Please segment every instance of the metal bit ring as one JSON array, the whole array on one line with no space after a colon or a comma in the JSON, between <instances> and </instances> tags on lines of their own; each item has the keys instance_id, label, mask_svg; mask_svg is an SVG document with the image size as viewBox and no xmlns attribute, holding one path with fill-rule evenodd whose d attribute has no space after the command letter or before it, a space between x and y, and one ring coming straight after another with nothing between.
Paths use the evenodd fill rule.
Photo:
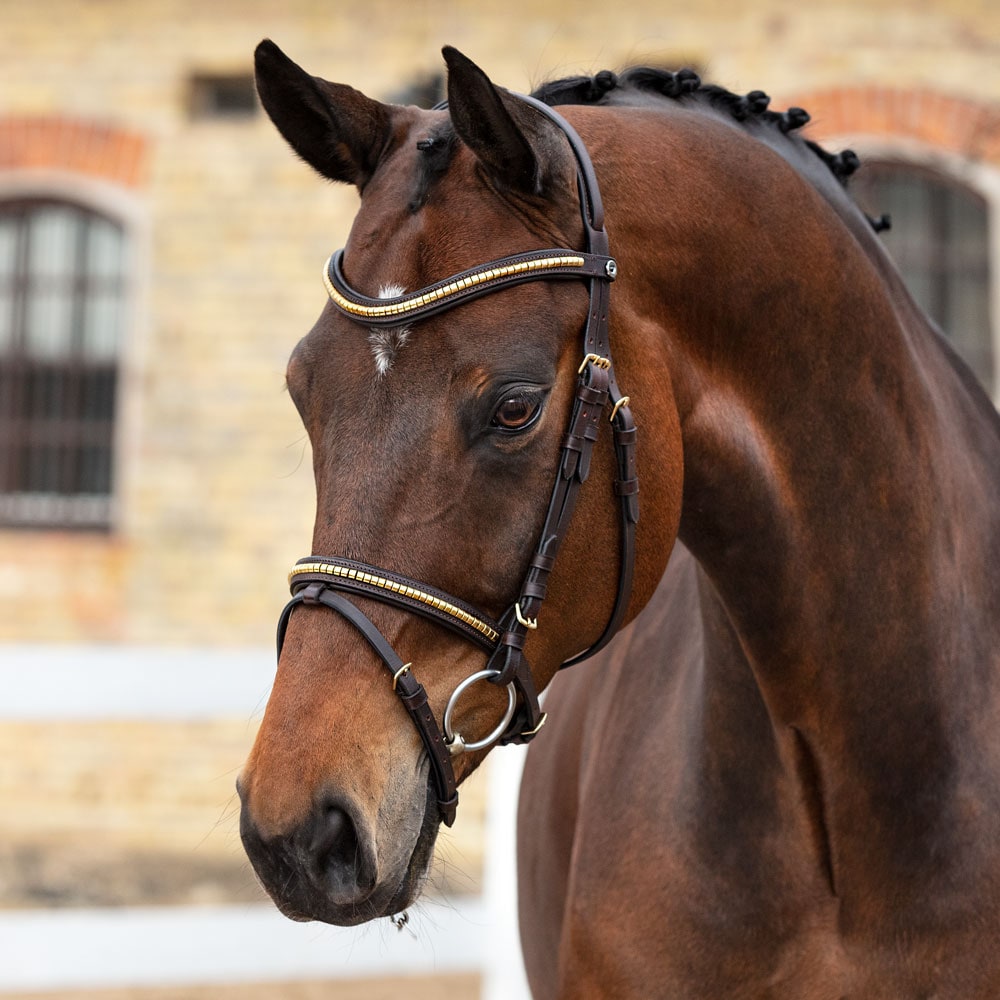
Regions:
<instances>
[{"instance_id":1,"label":"metal bit ring","mask_svg":"<svg viewBox=\"0 0 1000 1000\"><path fill-rule=\"evenodd\" d=\"M454 732L452 728L452 716L458 700L467 688L478 681L492 678L498 676L500 671L490 669L479 671L464 679L455 689L449 699L444 713L443 728L446 743L453 756L467 751L477 751L488 747L501 737L508 727L516 709L517 694L513 683L507 684L508 705L503 718L496 728L485 738L472 742L466 742L459 733Z\"/></svg>"}]
</instances>

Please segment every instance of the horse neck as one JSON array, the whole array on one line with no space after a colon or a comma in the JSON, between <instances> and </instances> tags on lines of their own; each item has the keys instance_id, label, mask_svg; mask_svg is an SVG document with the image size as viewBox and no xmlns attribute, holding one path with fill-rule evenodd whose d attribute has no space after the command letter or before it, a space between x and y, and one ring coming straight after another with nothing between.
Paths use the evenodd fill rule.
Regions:
<instances>
[{"instance_id":1,"label":"horse neck","mask_svg":"<svg viewBox=\"0 0 1000 1000\"><path fill-rule=\"evenodd\" d=\"M612 316L623 302L622 327L636 331L635 376L669 370L682 427L685 465L681 536L711 580L773 715L786 724L815 732L836 704L848 725L879 717L886 706L873 703L873 691L893 692L899 713L925 716L923 699L905 697L925 682L940 693L968 682L956 665L993 662L1000 601L992 570L1000 556L997 503L1000 438L992 411L958 374L909 300L881 276L885 264L866 251L830 203L834 200L770 154L747 158L750 140L727 129L705 141L688 122L663 144L670 178L651 176L649 193L631 189L621 203L609 199L608 218L623 220L611 243L624 261L643 261L644 274L628 290L616 288ZM959 715L976 696L967 686L950 704ZM973 689L994 701L991 676Z\"/></svg>"}]
</instances>

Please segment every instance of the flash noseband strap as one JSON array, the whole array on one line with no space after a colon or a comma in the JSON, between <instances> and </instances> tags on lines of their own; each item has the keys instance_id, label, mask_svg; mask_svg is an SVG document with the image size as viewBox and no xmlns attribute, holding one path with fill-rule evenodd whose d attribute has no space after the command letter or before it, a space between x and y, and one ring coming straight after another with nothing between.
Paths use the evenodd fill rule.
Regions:
<instances>
[{"instance_id":1,"label":"flash noseband strap","mask_svg":"<svg viewBox=\"0 0 1000 1000\"><path fill-rule=\"evenodd\" d=\"M309 583L320 582L331 588L374 598L421 614L463 635L488 652L492 652L501 636L499 624L476 610L470 605L440 590L407 578L403 575L351 560L317 556L311 556L298 561L289 574L289 585L293 593Z\"/></svg>"}]
</instances>

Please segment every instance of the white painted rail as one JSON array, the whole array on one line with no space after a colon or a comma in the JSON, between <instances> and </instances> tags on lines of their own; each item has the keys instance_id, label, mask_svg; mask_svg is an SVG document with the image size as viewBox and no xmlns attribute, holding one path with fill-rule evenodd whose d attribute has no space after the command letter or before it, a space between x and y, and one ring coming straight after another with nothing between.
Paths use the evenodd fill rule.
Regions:
<instances>
[{"instance_id":1,"label":"white painted rail","mask_svg":"<svg viewBox=\"0 0 1000 1000\"><path fill-rule=\"evenodd\" d=\"M515 806L524 750L517 747L494 752L490 762L483 897L423 902L412 911L409 925L399 932L386 920L354 930L291 922L269 906L175 907L0 912L0 992L132 986L254 982L316 978L360 978L390 975L477 972L483 977L483 1000L528 1000L516 927ZM260 714L273 677L273 654L265 650L208 650L0 645L0 724L9 719L192 719Z\"/></svg>"},{"instance_id":2,"label":"white painted rail","mask_svg":"<svg viewBox=\"0 0 1000 1000\"><path fill-rule=\"evenodd\" d=\"M175 907L7 912L0 914L0 990L49 990L335 978L480 971L484 961L489 928L487 910L480 901L466 900L454 907L425 903L401 933L387 921L359 930L290 922L270 906L234 907Z\"/></svg>"}]
</instances>

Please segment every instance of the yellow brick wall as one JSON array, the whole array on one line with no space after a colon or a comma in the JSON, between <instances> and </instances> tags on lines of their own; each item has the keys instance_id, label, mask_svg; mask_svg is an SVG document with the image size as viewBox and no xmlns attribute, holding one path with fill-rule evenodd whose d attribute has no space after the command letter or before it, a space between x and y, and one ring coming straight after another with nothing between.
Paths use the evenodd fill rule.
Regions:
<instances>
[{"instance_id":1,"label":"yellow brick wall","mask_svg":"<svg viewBox=\"0 0 1000 1000\"><path fill-rule=\"evenodd\" d=\"M257 726L244 718L184 722L113 720L41 722L0 720L0 907L54 905L252 901L264 899L238 841L238 802L233 785ZM481 885L485 779L478 773L463 785L460 819L452 829L442 831L430 882L431 892L474 893Z\"/></svg>"},{"instance_id":2,"label":"yellow brick wall","mask_svg":"<svg viewBox=\"0 0 1000 1000\"><path fill-rule=\"evenodd\" d=\"M389 977L375 981L371 980L326 982L320 981L271 982L263 984L214 984L202 986L176 986L148 988L61 990L57 993L4 993L5 1000L276 1000L396 1000L404 996L409 1000L478 1000L482 995L480 977L473 974Z\"/></svg>"},{"instance_id":3,"label":"yellow brick wall","mask_svg":"<svg viewBox=\"0 0 1000 1000\"><path fill-rule=\"evenodd\" d=\"M34 116L109 123L149 141L144 184L135 192L141 213L139 317L129 345L120 474L121 519L110 537L0 531L0 639L221 644L268 643L288 564L309 549L312 497L309 451L283 387L284 360L324 304L318 273L326 254L343 241L356 196L320 182L290 154L263 115L250 123L190 122L185 111L190 73L247 71L255 42L268 34L312 70L386 98L440 64L440 44L456 44L482 63L498 81L523 90L547 77L639 61L693 61L734 89L764 88L786 104L800 94L848 86L891 85L995 102L1000 100L1000 5L973 0L850 0L802 5L785 0L712 0L690 5L637 0L612 6L537 0L485 5L469 0L379 0L353 5L307 0L276 3L185 0L49 0L0 4L0 118ZM34 597L40 567L60 580L61 600L50 604Z\"/></svg>"}]
</instances>

